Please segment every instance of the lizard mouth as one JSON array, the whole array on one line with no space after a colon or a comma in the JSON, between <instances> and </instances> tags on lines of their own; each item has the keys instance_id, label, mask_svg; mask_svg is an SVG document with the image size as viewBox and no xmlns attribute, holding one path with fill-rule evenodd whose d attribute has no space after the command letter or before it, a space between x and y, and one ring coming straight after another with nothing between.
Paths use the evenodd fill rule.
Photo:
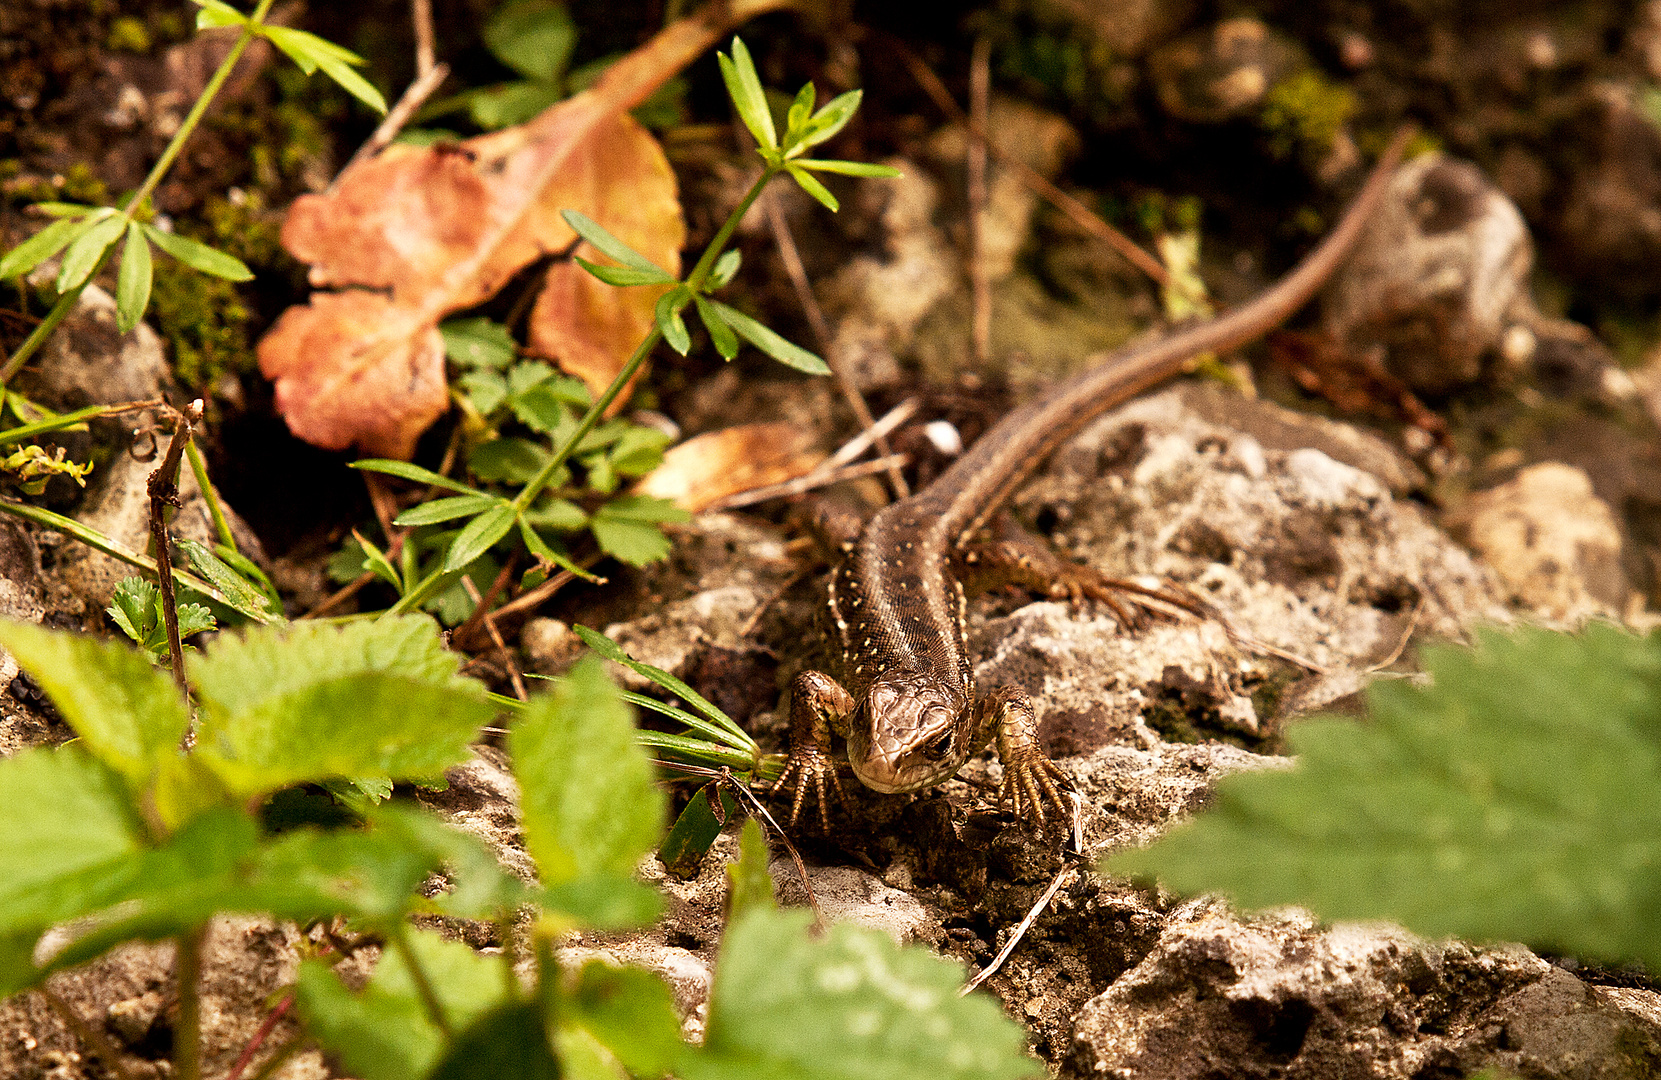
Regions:
<instances>
[{"instance_id":1,"label":"lizard mouth","mask_svg":"<svg viewBox=\"0 0 1661 1080\"><path fill-rule=\"evenodd\" d=\"M910 761L870 755L854 766L855 775L864 786L880 793L889 794L904 794L927 788L948 779L956 770L943 771L938 761Z\"/></svg>"}]
</instances>

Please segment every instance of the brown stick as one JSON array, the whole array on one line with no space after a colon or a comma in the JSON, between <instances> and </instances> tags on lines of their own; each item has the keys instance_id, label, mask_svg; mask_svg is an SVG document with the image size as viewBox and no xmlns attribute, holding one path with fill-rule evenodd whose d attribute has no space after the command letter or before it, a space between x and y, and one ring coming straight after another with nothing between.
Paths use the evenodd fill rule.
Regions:
<instances>
[{"instance_id":1,"label":"brown stick","mask_svg":"<svg viewBox=\"0 0 1661 1080\"><path fill-rule=\"evenodd\" d=\"M990 360L992 306L990 273L985 246L985 212L988 199L987 180L987 140L972 137L967 141L966 170L970 249L968 263L972 306L971 341L973 360L983 366ZM970 124L983 132L988 125L990 85L990 40L982 35L974 42L970 70Z\"/></svg>"},{"instance_id":2,"label":"brown stick","mask_svg":"<svg viewBox=\"0 0 1661 1080\"><path fill-rule=\"evenodd\" d=\"M177 422L161 465L151 473L146 487L150 500L150 523L158 570L159 584L174 679L182 694L188 694L178 622L166 512L168 506L179 506L175 477L178 473L185 448L192 438L195 424L200 422L204 411L204 402L199 398L177 414ZM187 731L185 737L187 749L191 734Z\"/></svg>"}]
</instances>

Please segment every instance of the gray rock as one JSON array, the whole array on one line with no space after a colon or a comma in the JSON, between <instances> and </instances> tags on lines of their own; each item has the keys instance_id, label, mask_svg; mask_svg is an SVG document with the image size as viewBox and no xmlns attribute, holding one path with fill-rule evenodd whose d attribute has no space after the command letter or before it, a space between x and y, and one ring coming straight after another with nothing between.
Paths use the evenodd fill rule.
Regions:
<instances>
[{"instance_id":1,"label":"gray rock","mask_svg":"<svg viewBox=\"0 0 1661 1080\"><path fill-rule=\"evenodd\" d=\"M1308 63L1298 43L1252 17L1235 17L1184 36L1156 50L1149 58L1149 72L1164 111L1181 121L1215 123L1252 114L1262 106L1272 86Z\"/></svg>"}]
</instances>

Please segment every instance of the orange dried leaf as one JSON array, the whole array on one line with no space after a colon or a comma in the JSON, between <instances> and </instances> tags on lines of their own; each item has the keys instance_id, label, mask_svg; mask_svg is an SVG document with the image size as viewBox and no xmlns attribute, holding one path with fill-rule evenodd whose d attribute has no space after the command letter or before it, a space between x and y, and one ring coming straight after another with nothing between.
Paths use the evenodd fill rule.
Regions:
<instances>
[{"instance_id":1,"label":"orange dried leaf","mask_svg":"<svg viewBox=\"0 0 1661 1080\"><path fill-rule=\"evenodd\" d=\"M730 495L807 475L826 455L811 449L812 435L796 425L773 422L744 425L699 435L666 451L663 464L635 486L636 493L667 499L694 513Z\"/></svg>"},{"instance_id":2,"label":"orange dried leaf","mask_svg":"<svg viewBox=\"0 0 1661 1080\"><path fill-rule=\"evenodd\" d=\"M640 132L626 113L747 17L782 6L785 0L716 1L692 17L678 21L614 64L590 89L552 107L524 125L444 147L394 147L343 172L331 192L297 199L282 230L285 247L310 264L313 286L348 290L314 295L309 303L288 309L258 347L261 370L276 382L278 407L297 436L336 450L355 445L370 453L407 459L421 433L446 409L443 356L435 327L445 315L480 303L536 258L564 248L574 238L557 211L579 209L633 243L645 223L662 224L663 195L643 196L628 179L614 205L575 201L604 187L600 170L607 155L641 161ZM631 298L598 325L614 339L620 332ZM564 306L578 315L594 307L574 297ZM557 342L547 347L572 354L584 350ZM679 215L671 181L668 199ZM678 250L680 233L668 236Z\"/></svg>"}]
</instances>

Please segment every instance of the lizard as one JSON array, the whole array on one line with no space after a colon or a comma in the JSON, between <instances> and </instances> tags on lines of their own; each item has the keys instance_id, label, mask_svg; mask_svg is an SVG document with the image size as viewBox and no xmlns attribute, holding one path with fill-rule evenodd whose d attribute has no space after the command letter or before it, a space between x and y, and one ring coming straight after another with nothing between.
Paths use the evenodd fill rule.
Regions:
<instances>
[{"instance_id":1,"label":"lizard","mask_svg":"<svg viewBox=\"0 0 1661 1080\"><path fill-rule=\"evenodd\" d=\"M1019 819L1024 802L1043 830L1046 802L1066 816L1061 790L1071 787L1065 775L1040 747L1032 701L1021 687L1003 686L977 697L966 641L966 604L971 585L1005 582L1076 600L1122 586L1081 567L1012 554L1010 546L972 544L1014 491L1053 451L1096 416L1185 371L1196 356L1234 349L1272 330L1307 302L1347 257L1382 198L1411 133L1405 128L1391 143L1336 227L1291 272L1244 305L1155 341L1128 345L1006 415L925 489L882 508L843 549L844 559L832 575L828 601L848 685L820 671L804 670L791 683L790 756L772 791L793 794L790 821L794 827L809 792L816 794L821 823L828 833L827 786L846 801L829 752L832 732L844 736L854 774L868 788L885 793L909 793L941 784L994 741L1003 769L1002 796Z\"/></svg>"}]
</instances>

